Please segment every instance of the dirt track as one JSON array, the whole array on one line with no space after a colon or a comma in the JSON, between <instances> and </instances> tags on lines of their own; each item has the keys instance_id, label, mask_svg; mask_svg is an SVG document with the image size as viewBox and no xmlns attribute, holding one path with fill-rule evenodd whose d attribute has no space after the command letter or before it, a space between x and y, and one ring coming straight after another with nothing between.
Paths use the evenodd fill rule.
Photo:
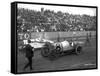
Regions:
<instances>
[{"instance_id":1,"label":"dirt track","mask_svg":"<svg viewBox=\"0 0 100 76\"><path fill-rule=\"evenodd\" d=\"M96 68L96 44L94 40L92 44L91 45L90 47L90 45L85 47L83 47L83 52L79 55L69 54L71 55L66 55L56 58L53 60L48 59L41 56L40 50L36 51L35 54L34 58L33 59L33 66L34 70L31 71L31 72L42 71L58 70L62 70L67 69L65 70L73 69L77 69L92 68ZM24 59L26 58L22 55L18 55L18 72L30 72L30 71L28 67L26 70L27 71L24 71L22 70L25 65L26 63L27 65L27 59Z\"/></svg>"}]
</instances>

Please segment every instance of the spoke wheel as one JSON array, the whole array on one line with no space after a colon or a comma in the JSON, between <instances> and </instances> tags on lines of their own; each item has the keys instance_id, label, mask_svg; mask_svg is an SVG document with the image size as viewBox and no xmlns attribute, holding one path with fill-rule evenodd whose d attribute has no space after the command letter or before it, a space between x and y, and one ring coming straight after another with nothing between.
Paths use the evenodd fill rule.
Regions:
<instances>
[{"instance_id":1,"label":"spoke wheel","mask_svg":"<svg viewBox=\"0 0 100 76\"><path fill-rule=\"evenodd\" d=\"M46 57L50 55L50 51L49 48L45 48L42 50L41 51L42 56Z\"/></svg>"}]
</instances>

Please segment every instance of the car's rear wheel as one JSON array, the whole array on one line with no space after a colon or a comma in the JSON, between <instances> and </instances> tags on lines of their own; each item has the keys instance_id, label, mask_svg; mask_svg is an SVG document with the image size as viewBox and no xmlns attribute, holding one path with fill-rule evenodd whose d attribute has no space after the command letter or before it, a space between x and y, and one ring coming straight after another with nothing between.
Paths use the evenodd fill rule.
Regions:
<instances>
[{"instance_id":1,"label":"car's rear wheel","mask_svg":"<svg viewBox=\"0 0 100 76\"><path fill-rule=\"evenodd\" d=\"M80 46L76 46L75 50L75 54L78 55L81 53L82 49L82 47Z\"/></svg>"},{"instance_id":2,"label":"car's rear wheel","mask_svg":"<svg viewBox=\"0 0 100 76\"><path fill-rule=\"evenodd\" d=\"M46 57L50 55L50 53L51 53L49 48L43 48L41 51L42 56Z\"/></svg>"}]
</instances>

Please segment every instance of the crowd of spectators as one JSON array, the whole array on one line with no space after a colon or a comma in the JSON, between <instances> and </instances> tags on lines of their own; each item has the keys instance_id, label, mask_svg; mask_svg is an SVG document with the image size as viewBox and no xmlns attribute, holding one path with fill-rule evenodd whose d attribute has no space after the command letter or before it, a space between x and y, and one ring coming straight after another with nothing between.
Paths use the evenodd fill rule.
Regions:
<instances>
[{"instance_id":1,"label":"crowd of spectators","mask_svg":"<svg viewBox=\"0 0 100 76\"><path fill-rule=\"evenodd\" d=\"M18 32L49 32L64 31L89 31L96 30L96 16L92 16L84 14L85 15L77 15L69 14L68 12L64 13L60 11L56 12L53 10L49 10L42 8L41 7L41 11L31 10L22 8L18 8L17 24Z\"/></svg>"}]
</instances>

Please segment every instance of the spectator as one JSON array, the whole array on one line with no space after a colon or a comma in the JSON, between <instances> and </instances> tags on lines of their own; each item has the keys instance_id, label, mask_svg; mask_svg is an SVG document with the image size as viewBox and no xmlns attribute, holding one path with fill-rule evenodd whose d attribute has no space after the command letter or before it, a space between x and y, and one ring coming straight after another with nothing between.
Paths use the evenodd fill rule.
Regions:
<instances>
[{"instance_id":1,"label":"spectator","mask_svg":"<svg viewBox=\"0 0 100 76\"><path fill-rule=\"evenodd\" d=\"M18 23L17 21L18 25L18 32L27 32L27 30L28 30L32 31L33 29L33 32L36 30L38 30L35 32L41 32L41 29L45 31L43 32L47 32L60 31L82 31L86 30L85 31L95 30L96 28L96 16L80 15L75 15L67 13L64 13L60 11L56 12L51 10L46 10L43 8L41 8L41 11L29 10L30 9L19 8L18 11ZM38 27L34 29L33 28L36 26Z\"/></svg>"}]
</instances>

